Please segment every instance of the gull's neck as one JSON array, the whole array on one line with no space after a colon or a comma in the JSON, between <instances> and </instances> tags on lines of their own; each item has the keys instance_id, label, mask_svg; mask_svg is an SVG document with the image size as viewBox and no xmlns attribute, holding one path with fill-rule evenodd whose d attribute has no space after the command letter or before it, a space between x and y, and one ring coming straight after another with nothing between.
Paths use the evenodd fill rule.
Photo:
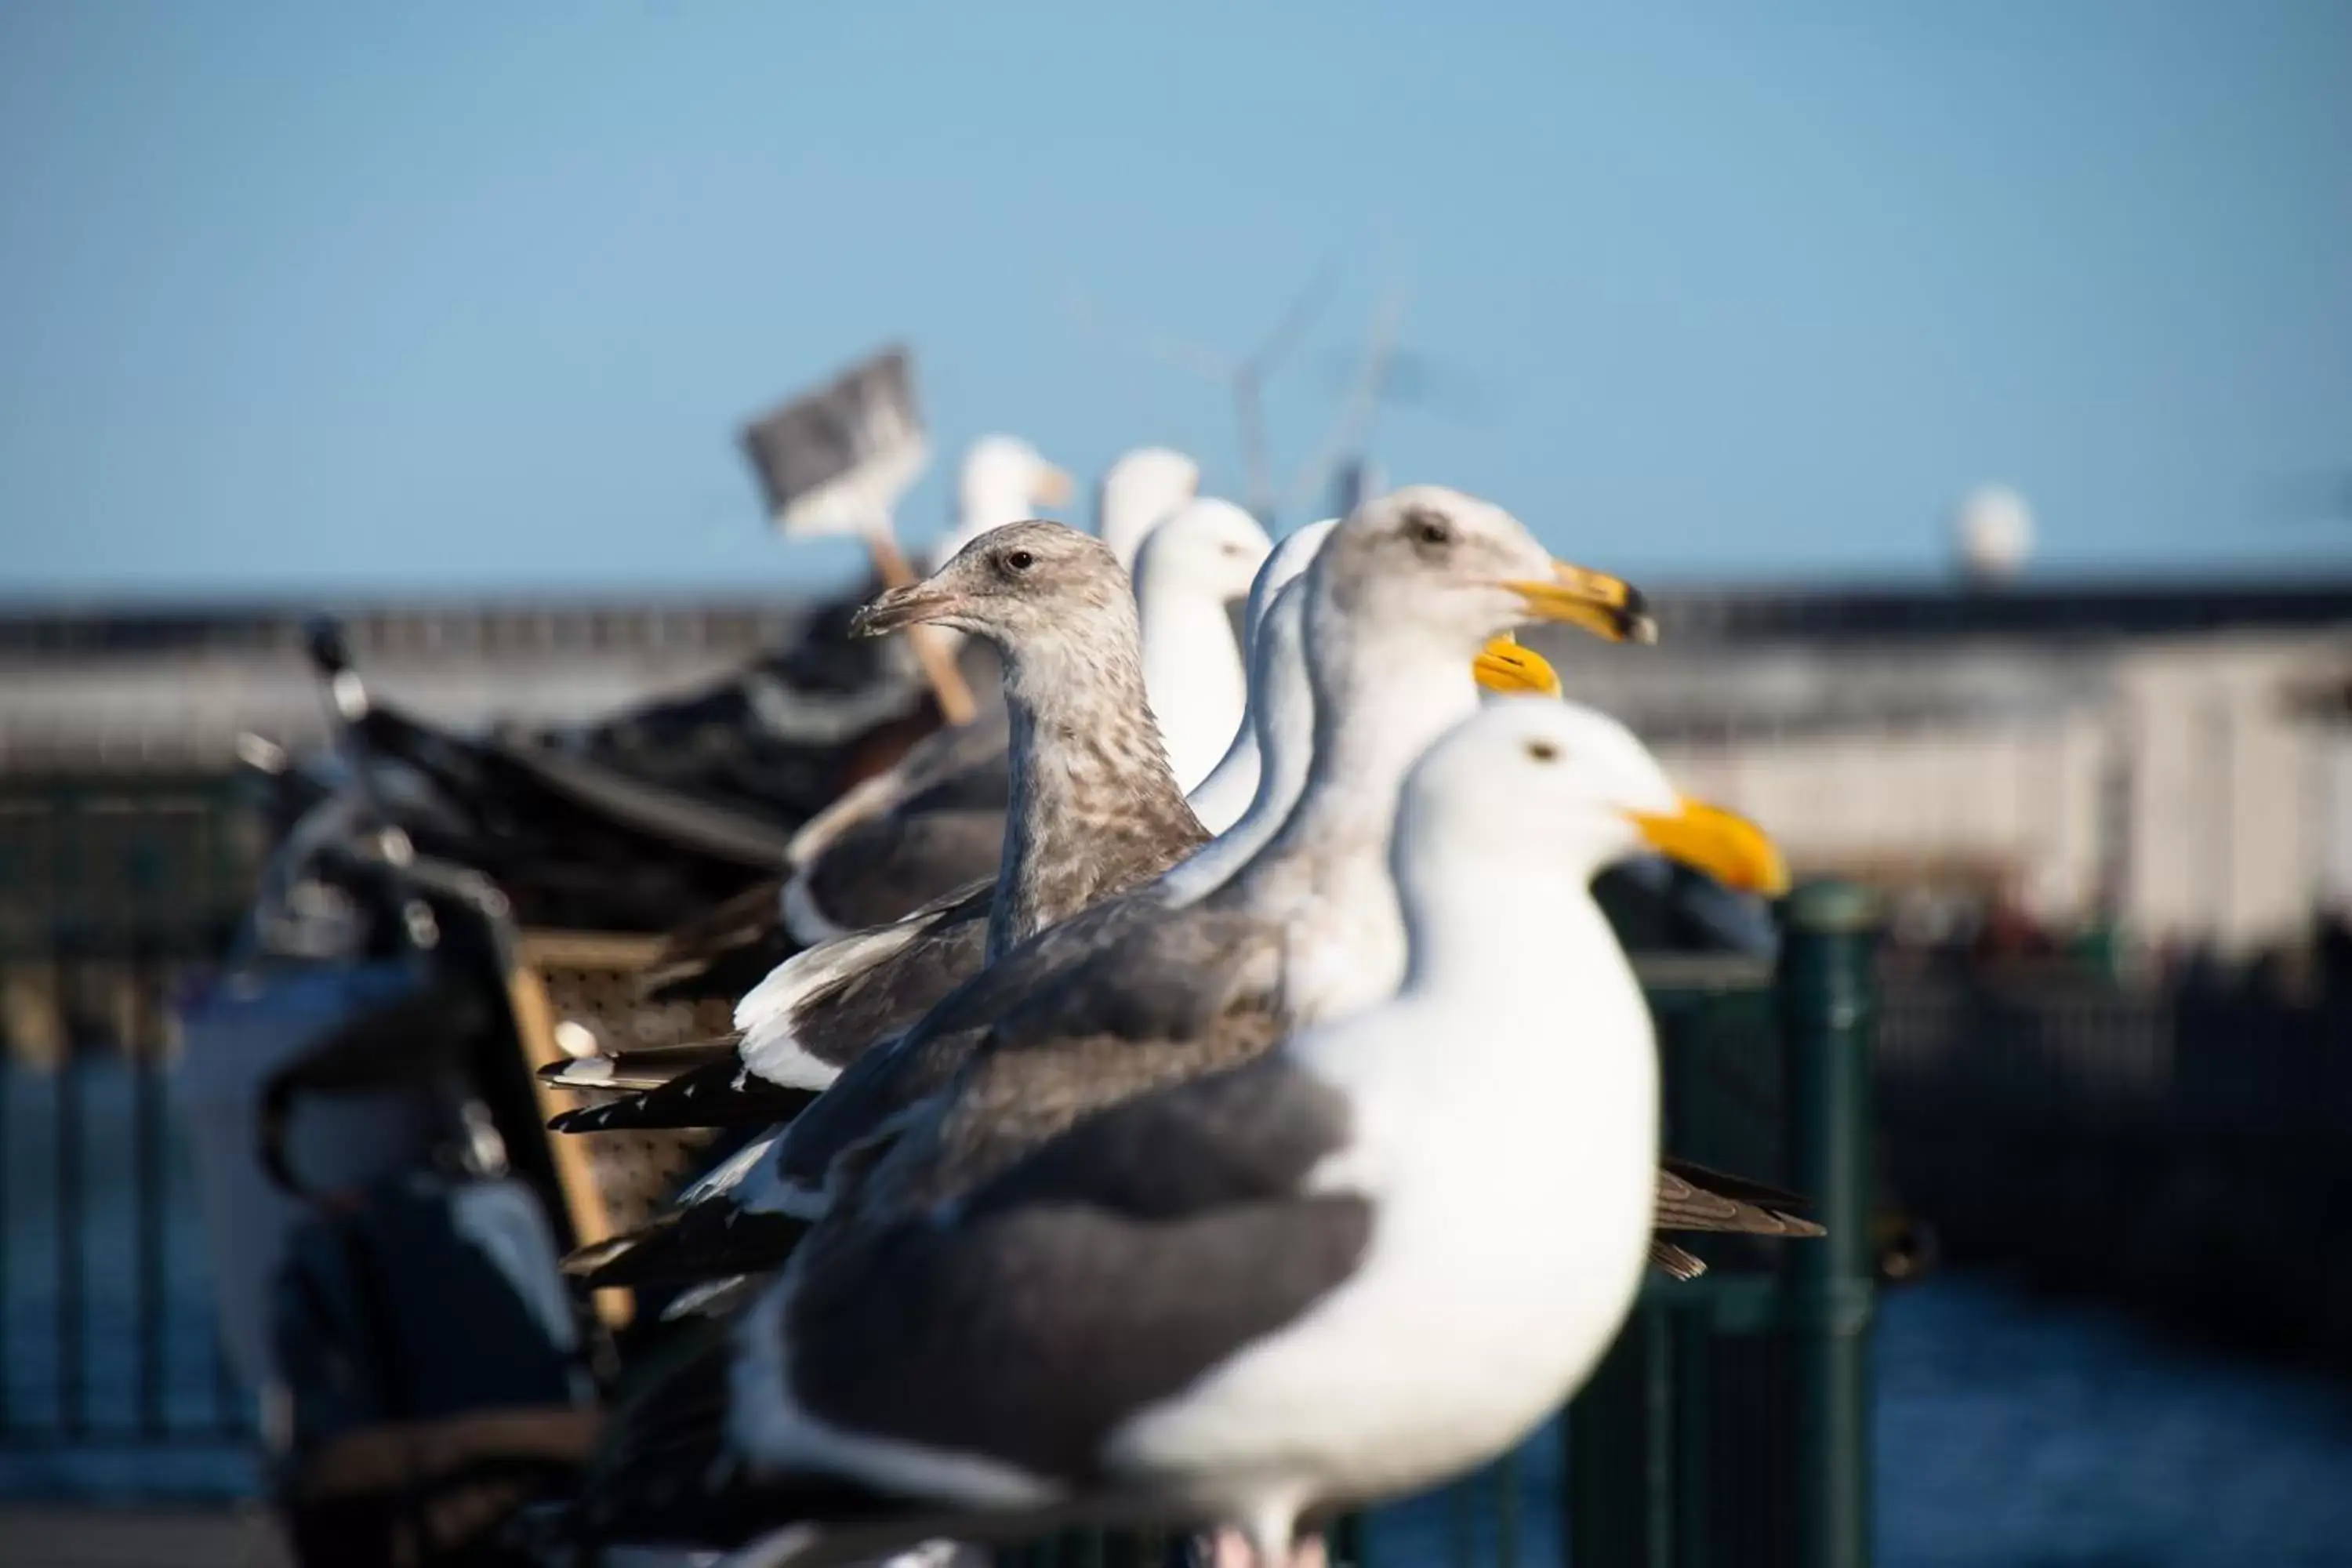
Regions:
<instances>
[{"instance_id":1,"label":"gull's neck","mask_svg":"<svg viewBox=\"0 0 2352 1568\"><path fill-rule=\"evenodd\" d=\"M1337 522L1334 519L1307 525L1276 545L1253 583L1245 611L1244 652L1249 665L1244 710L1224 754L1210 775L1190 792L1196 812L1212 830L1222 835L1259 808L1263 746L1261 736L1270 679L1276 679L1295 710L1295 748L1297 773L1277 791L1275 815L1248 844L1253 854L1297 798L1311 742L1311 694L1306 689L1299 623L1293 617L1286 627L1289 652L1270 679L1261 662L1266 626L1281 605L1290 602L1289 617L1302 616L1304 589L1297 582ZM1228 872L1246 860L1246 853L1225 868Z\"/></svg>"},{"instance_id":2,"label":"gull's neck","mask_svg":"<svg viewBox=\"0 0 2352 1568\"><path fill-rule=\"evenodd\" d=\"M1162 892L1171 905L1184 905L1219 888L1262 850L1283 824L1303 789L1313 751L1313 699L1303 651L1303 597L1298 591L1285 592L1261 619L1254 640L1249 710L1234 752L1246 749L1250 795L1246 808L1211 843L1168 874ZM1213 806L1202 799L1235 763L1231 752L1226 762L1192 798L1206 822Z\"/></svg>"},{"instance_id":3,"label":"gull's neck","mask_svg":"<svg viewBox=\"0 0 2352 1568\"><path fill-rule=\"evenodd\" d=\"M1644 998L1622 948L1580 877L1533 846L1497 844L1490 824L1476 828L1483 844L1446 844L1446 834L1422 834L1410 807L1399 819L1393 868L1410 954L1402 987L1373 1014L1374 1027L1307 1031L1292 1049L1313 1070L1360 1093L1381 1094L1436 1121L1417 1127L1416 1144L1444 1151L1446 1123L1483 1146L1517 1150L1524 1179L1555 1184L1561 1162L1583 1173L1614 1172L1618 1202L1646 1217L1656 1153L1658 1070L1654 1034ZM1573 1184L1560 1187L1589 1202L1593 1189Z\"/></svg>"},{"instance_id":4,"label":"gull's neck","mask_svg":"<svg viewBox=\"0 0 2352 1568\"><path fill-rule=\"evenodd\" d=\"M1209 776L1233 740L1246 708L1246 679L1226 605L1160 563L1148 548L1138 561L1135 591L1141 624L1145 685L1179 784L1190 789Z\"/></svg>"},{"instance_id":5,"label":"gull's neck","mask_svg":"<svg viewBox=\"0 0 2352 1568\"><path fill-rule=\"evenodd\" d=\"M1145 696L1134 610L1123 595L1075 634L1039 639L1034 647L1004 647L1010 793L1005 837L986 940L991 963L1016 943L1108 894L1155 875L1206 837L1177 785Z\"/></svg>"},{"instance_id":6,"label":"gull's neck","mask_svg":"<svg viewBox=\"0 0 2352 1568\"><path fill-rule=\"evenodd\" d=\"M1245 701L1245 710L1226 752L1208 776L1188 792L1188 798L1205 826L1222 836L1241 823L1257 795L1261 774L1261 756L1255 717L1256 703L1254 697Z\"/></svg>"},{"instance_id":7,"label":"gull's neck","mask_svg":"<svg viewBox=\"0 0 2352 1568\"><path fill-rule=\"evenodd\" d=\"M1549 989L1561 975L1575 977L1561 992L1579 1012L1594 1003L1587 988L1604 987L1643 1012L1637 983L1614 931L1590 892L1590 875L1565 874L1532 847L1496 846L1492 825L1476 825L1484 844L1465 844L1407 805L1398 819L1390 868L1406 934L1408 958L1400 994L1459 1000L1500 996L1506 1007L1518 1006L1531 984Z\"/></svg>"},{"instance_id":8,"label":"gull's neck","mask_svg":"<svg viewBox=\"0 0 2352 1568\"><path fill-rule=\"evenodd\" d=\"M1338 614L1319 614L1312 597L1307 605L1306 662L1313 710L1311 759L1293 809L1265 848L1228 886L1234 896L1272 908L1308 898L1326 903L1345 900L1364 918L1395 907L1384 858L1402 780L1413 763L1448 729L1477 710L1477 692L1467 655L1446 638L1406 627L1355 627Z\"/></svg>"}]
</instances>

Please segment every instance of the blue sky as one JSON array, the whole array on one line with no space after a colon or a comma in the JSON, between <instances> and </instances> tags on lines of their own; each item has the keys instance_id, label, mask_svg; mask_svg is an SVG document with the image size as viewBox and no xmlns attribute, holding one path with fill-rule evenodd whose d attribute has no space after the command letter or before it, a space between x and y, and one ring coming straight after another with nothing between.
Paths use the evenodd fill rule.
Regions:
<instances>
[{"instance_id":1,"label":"blue sky","mask_svg":"<svg viewBox=\"0 0 2352 1568\"><path fill-rule=\"evenodd\" d=\"M1238 464L1223 389L1136 348L1150 334L1244 348L1321 266L1339 264L1339 295L1272 399L1276 454L1304 457L1381 288L1410 279L1407 334L1427 393L1383 410L1372 443L1391 478L1451 482L1505 501L1563 552L1659 578L1924 574L1942 569L1946 509L1978 480L2009 481L2034 503L2051 570L2313 562L2352 572L2352 521L2311 521L2313 477L2352 463L2352 5L2131 3L1632 6L573 4L347 5L0 0L0 594L210 596L404 589L764 589L839 574L841 548L782 548L765 533L732 436L742 417L888 337L911 341L942 450L995 428L1024 435L1082 475L1147 440L1185 446L1230 492ZM945 516L943 463L907 502L910 536Z\"/></svg>"}]
</instances>

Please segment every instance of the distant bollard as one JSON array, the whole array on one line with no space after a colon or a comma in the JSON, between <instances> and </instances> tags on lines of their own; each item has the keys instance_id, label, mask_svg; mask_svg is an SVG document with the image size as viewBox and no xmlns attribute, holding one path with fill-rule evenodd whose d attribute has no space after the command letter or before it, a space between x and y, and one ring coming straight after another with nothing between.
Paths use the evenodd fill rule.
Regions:
<instances>
[{"instance_id":1,"label":"distant bollard","mask_svg":"<svg viewBox=\"0 0 2352 1568\"><path fill-rule=\"evenodd\" d=\"M1874 1008L1874 964L1880 919L1877 900L1866 889L1825 880L1801 886L1789 899L1779 994L1787 1054L1790 1185L1812 1197L1829 1235L1790 1249L1792 1304L1802 1328L1796 1337L1793 1426L1796 1452L1795 1563L1805 1568L1861 1568L1870 1558L1869 1331L1874 1306L1872 1255L1874 1160L1870 1056Z\"/></svg>"}]
</instances>

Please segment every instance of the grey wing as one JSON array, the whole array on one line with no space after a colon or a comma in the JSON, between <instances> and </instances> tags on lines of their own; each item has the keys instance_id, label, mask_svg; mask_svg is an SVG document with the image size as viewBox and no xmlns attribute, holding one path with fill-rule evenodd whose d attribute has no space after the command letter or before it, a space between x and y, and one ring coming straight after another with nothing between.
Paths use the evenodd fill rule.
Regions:
<instances>
[{"instance_id":1,"label":"grey wing","mask_svg":"<svg viewBox=\"0 0 2352 1568\"><path fill-rule=\"evenodd\" d=\"M784 883L780 878L761 881L666 933L654 960L636 979L640 992L650 993L676 980L691 975L731 951L761 943L775 932L781 921L781 902Z\"/></svg>"},{"instance_id":2,"label":"grey wing","mask_svg":"<svg viewBox=\"0 0 2352 1568\"><path fill-rule=\"evenodd\" d=\"M962 939L972 947L963 978L909 1026L892 1026L903 1032L859 1051L849 1041L853 1029L825 1021L827 1059L846 1061L840 1077L794 1121L779 1155L779 1171L794 1183L814 1186L840 1152L949 1084L982 1042L986 1025L1049 982L1055 973L1146 917L1151 906L1135 894L1106 900L1021 943L992 966L980 967L984 952L985 915L979 915ZM887 997L894 1007L905 1005L907 994L893 992Z\"/></svg>"},{"instance_id":3,"label":"grey wing","mask_svg":"<svg viewBox=\"0 0 2352 1568\"><path fill-rule=\"evenodd\" d=\"M1331 1089L1278 1063L1171 1089L1099 1116L1034 1152L951 1214L926 1214L843 1238L793 1276L786 1327L793 1392L814 1415L849 1429L989 1455L1038 1475L1082 1481L1097 1473L1105 1437L1133 1412L1177 1394L1228 1358L1294 1321L1353 1273L1372 1234L1372 1208L1361 1194L1299 1192L1300 1179L1349 1133L1345 1105Z\"/></svg>"},{"instance_id":4,"label":"grey wing","mask_svg":"<svg viewBox=\"0 0 2352 1568\"><path fill-rule=\"evenodd\" d=\"M949 891L962 888L978 879L993 879L1002 858L1004 824L1003 808L983 807L897 814L858 824L844 832L802 875L800 890L817 913L834 926L851 930L889 923Z\"/></svg>"},{"instance_id":5,"label":"grey wing","mask_svg":"<svg viewBox=\"0 0 2352 1568\"><path fill-rule=\"evenodd\" d=\"M828 945L826 952L840 953L840 973L797 999L791 1007L791 1034L801 1051L837 1069L855 1066L872 1043L894 1037L982 964L990 891L984 884L934 901L895 928L915 927L913 936L899 942L888 929L855 933ZM775 1085L747 1072L733 1049L740 1036L729 1037L730 1057L601 1105L564 1112L551 1123L560 1131L574 1132L627 1129L762 1125L808 1115L831 1098ZM869 962L855 950L867 941L884 954ZM575 1076L587 1068L568 1067L562 1071Z\"/></svg>"},{"instance_id":6,"label":"grey wing","mask_svg":"<svg viewBox=\"0 0 2352 1568\"><path fill-rule=\"evenodd\" d=\"M996 734L994 750L982 754L976 746L968 746L958 765L939 767L919 779L900 809L910 812L992 809L1003 813L1010 805L1010 776L1006 755L1006 733L1001 728Z\"/></svg>"},{"instance_id":7,"label":"grey wing","mask_svg":"<svg viewBox=\"0 0 2352 1568\"><path fill-rule=\"evenodd\" d=\"M837 839L858 825L915 807L932 809L1006 804L1010 789L1005 756L1009 737L1009 721L1002 709L967 724L939 729L919 739L889 769L853 784L794 834L788 851L788 864L803 868L826 853Z\"/></svg>"},{"instance_id":8,"label":"grey wing","mask_svg":"<svg viewBox=\"0 0 2352 1568\"><path fill-rule=\"evenodd\" d=\"M1089 1117L1167 1087L1202 1079L1261 1056L1284 1032L1271 1005L1273 948L1202 940L1201 922L1162 921L1101 952L986 1034L961 1037L956 1052L908 1058L919 1069L898 1074L900 1093L929 1095L928 1102L907 1111L899 1145L856 1191L857 1212L887 1215L962 1196ZM803 1144L797 1182L816 1185L814 1157L838 1154L838 1142L823 1150ZM855 1131L872 1129L911 1100L874 1102ZM827 1184L837 1197L853 1190L835 1167Z\"/></svg>"},{"instance_id":9,"label":"grey wing","mask_svg":"<svg viewBox=\"0 0 2352 1568\"><path fill-rule=\"evenodd\" d=\"M1009 718L1002 710L972 722L937 730L909 748L897 769L897 804L932 807L943 805L1004 805L1009 785L1007 757L1010 731Z\"/></svg>"},{"instance_id":10,"label":"grey wing","mask_svg":"<svg viewBox=\"0 0 2352 1568\"><path fill-rule=\"evenodd\" d=\"M1654 1226L1661 1230L1722 1232L1806 1237L1823 1234L1820 1225L1783 1211L1782 1205L1796 1206L1801 1200L1771 1188L1670 1158L1662 1165L1657 1177Z\"/></svg>"},{"instance_id":11,"label":"grey wing","mask_svg":"<svg viewBox=\"0 0 2352 1568\"><path fill-rule=\"evenodd\" d=\"M788 1125L775 1155L775 1172L785 1184L816 1189L824 1184L827 1171L838 1156L946 1085L968 1056L978 1037L912 1030L880 1042L850 1061L832 1085Z\"/></svg>"},{"instance_id":12,"label":"grey wing","mask_svg":"<svg viewBox=\"0 0 2352 1568\"><path fill-rule=\"evenodd\" d=\"M1249 917L1195 907L1171 911L1122 931L1056 972L1005 1012L990 1033L990 1050L1031 1048L1074 1037L1104 1037L1140 1041L1192 1039L1238 1008L1255 1003L1270 1011L1277 999L1280 952L1277 935Z\"/></svg>"},{"instance_id":13,"label":"grey wing","mask_svg":"<svg viewBox=\"0 0 2352 1568\"><path fill-rule=\"evenodd\" d=\"M931 905L940 910L914 939L877 963L846 976L799 1004L793 1033L803 1049L830 1064L845 1067L862 1058L875 1044L908 1030L945 997L983 968L991 889Z\"/></svg>"},{"instance_id":14,"label":"grey wing","mask_svg":"<svg viewBox=\"0 0 2352 1568\"><path fill-rule=\"evenodd\" d=\"M971 1218L1039 1204L1078 1202L1137 1219L1163 1220L1192 1215L1234 1204L1291 1196L1316 1165L1348 1144L1353 1129L1349 1106L1337 1090L1276 1055L1159 1089L1097 1112L1043 1144L973 1192L961 1211Z\"/></svg>"},{"instance_id":15,"label":"grey wing","mask_svg":"<svg viewBox=\"0 0 2352 1568\"><path fill-rule=\"evenodd\" d=\"M1150 885L1109 896L1024 939L987 969L947 997L925 1026L950 1032L961 1032L993 1024L1096 953L1168 916Z\"/></svg>"}]
</instances>

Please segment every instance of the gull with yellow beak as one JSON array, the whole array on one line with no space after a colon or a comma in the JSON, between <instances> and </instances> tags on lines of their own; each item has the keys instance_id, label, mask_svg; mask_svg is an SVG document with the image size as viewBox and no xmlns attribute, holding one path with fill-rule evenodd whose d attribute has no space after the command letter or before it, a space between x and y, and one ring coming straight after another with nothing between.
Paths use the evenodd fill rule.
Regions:
<instances>
[{"instance_id":1,"label":"gull with yellow beak","mask_svg":"<svg viewBox=\"0 0 2352 1568\"><path fill-rule=\"evenodd\" d=\"M1357 1011L1391 995L1403 974L1403 933L1384 858L1401 778L1431 740L1479 706L1466 667L1536 688L1556 688L1556 677L1533 651L1495 639L1533 612L1634 637L1647 627L1638 594L1612 577L1552 564L1515 518L1460 493L1429 487L1369 504L1330 533L1305 577L1280 595L1264 621L1262 740L1273 758L1298 752L1292 729L1312 734L1304 773L1276 827L1257 816L1150 884L1034 937L944 1000L903 1037L866 1053L815 1102L688 1193L671 1215L575 1262L593 1284L675 1281L774 1267L815 1217L877 1219L958 1195L1077 1118L1166 1083L1246 1060L1290 1032ZM1789 1233L1804 1226L1691 1166L1660 1177L1660 1226ZM1279 677L1285 647L1300 647L1292 689ZM1265 783L1278 799L1290 771L1277 760ZM835 1162L863 1143L855 1172Z\"/></svg>"},{"instance_id":2,"label":"gull with yellow beak","mask_svg":"<svg viewBox=\"0 0 2352 1568\"><path fill-rule=\"evenodd\" d=\"M1129 797L1157 802L1162 793L1140 741L1105 752L1118 760L1076 796L1065 788L1027 814L1037 818L998 877L961 888L898 921L824 942L782 962L737 1005L738 1037L698 1046L601 1055L556 1065L545 1076L561 1087L623 1096L564 1114L557 1128L575 1132L684 1127L763 1126L792 1115L871 1041L903 1029L985 961L983 934L1006 887L1055 886L1078 877L1072 868L1109 863L1118 846L1087 826L1088 815L1119 816ZM993 635L1031 665L1045 666L1055 646L1107 666L1100 676L1030 677L1022 689L1061 717L1045 727L1076 725L1104 742L1115 738L1128 704L1150 723L1125 669L1119 625L1097 553L1056 524L1015 524L1071 556L1070 566L1032 566L1041 578L1013 593L998 586L961 613L997 626ZM1217 808L1232 826L1155 899L1202 892L1243 863L1280 826L1302 784L1312 742L1296 617L1286 620L1254 673L1254 683L1273 688L1259 704L1267 752L1280 759L1240 817ZM1261 601L1302 573L1332 524L1302 530L1264 563L1255 590ZM1522 689L1519 651L1501 643L1470 666L1478 682L1498 691ZM877 601L877 615L893 618L918 602L953 614L955 602L942 590L906 590ZM1091 563L1082 589L1055 585L1084 559ZM1147 604L1130 609L1148 647L1151 628ZM632 1251L629 1237L600 1247L599 1255L617 1258ZM1076 910L1047 895L1041 905L1060 920ZM1090 719L1073 718L1081 693L1088 693Z\"/></svg>"},{"instance_id":3,"label":"gull with yellow beak","mask_svg":"<svg viewBox=\"0 0 2352 1568\"><path fill-rule=\"evenodd\" d=\"M1030 939L945 999L902 1037L865 1052L781 1132L751 1146L644 1231L600 1247L574 1266L598 1285L699 1278L771 1266L807 1218L825 1208L834 1158L947 1085L991 1034L1017 1028L1024 1050L984 1053L985 1092L970 1101L953 1094L925 1112L955 1132L956 1151L935 1162L910 1152L883 1189L952 1190L1076 1115L1165 1080L1249 1057L1287 1030L1377 999L1393 987L1401 938L1381 858L1402 772L1436 734L1477 706L1481 680L1525 681L1531 652L1492 640L1531 615L1582 620L1612 636L1640 636L1646 624L1637 594L1617 580L1555 564L1514 518L1461 493L1426 487L1370 503L1328 532L1303 578L1280 593L1262 624L1253 703L1265 759L1257 799L1235 827L1154 881ZM752 1079L810 1083L819 1069L803 1040L748 1037L740 1056Z\"/></svg>"},{"instance_id":4,"label":"gull with yellow beak","mask_svg":"<svg viewBox=\"0 0 2352 1568\"><path fill-rule=\"evenodd\" d=\"M1572 622L1616 637L1643 637L1649 626L1638 593L1613 577L1550 563L1517 520L1491 504L1434 487L1407 489L1361 509L1335 531L1294 589L1311 708L1312 757L1295 805L1248 862L1215 886L1171 905L1138 911L1121 930L1058 964L982 975L810 1108L779 1141L772 1184L732 1195L754 1212L810 1216L844 1204L891 1213L955 1196L1079 1117L1165 1083L1245 1060L1294 1031L1348 1016L1391 996L1404 975L1404 932L1385 858L1403 774L1436 737L1478 708L1477 687L1462 674L1465 653L1531 687L1557 689L1556 676L1533 651L1494 640L1533 616ZM1780 1231L1802 1223L1705 1187L1694 1172L1675 1173L1661 1225ZM853 1182L838 1181L834 1158L888 1122L896 1142ZM1777 891L1778 864L1722 862L1738 885ZM1024 945L1038 955L1076 945L1058 930ZM1160 880L1181 883L1203 858L1198 854Z\"/></svg>"},{"instance_id":5,"label":"gull with yellow beak","mask_svg":"<svg viewBox=\"0 0 2352 1568\"><path fill-rule=\"evenodd\" d=\"M1073 1525L1236 1526L1256 1568L1290 1564L1301 1520L1412 1492L1472 1470L1518 1442L1590 1376L1634 1300L1651 1234L1659 1107L1657 1048L1643 994L1588 884L1612 860L1660 847L1733 882L1769 885L1779 862L1761 835L1723 814L1692 810L1631 733L1604 715L1567 703L1522 700L1494 705L1454 727L1405 780L1388 856L1405 949L1402 983L1378 1005L1289 1037L1251 1063L1139 1095L1034 1146L950 1202L823 1227L740 1311L694 1329L659 1376L617 1404L585 1490L580 1524L591 1537L741 1549L741 1568L877 1556L928 1538L1016 1539Z\"/></svg>"}]
</instances>

